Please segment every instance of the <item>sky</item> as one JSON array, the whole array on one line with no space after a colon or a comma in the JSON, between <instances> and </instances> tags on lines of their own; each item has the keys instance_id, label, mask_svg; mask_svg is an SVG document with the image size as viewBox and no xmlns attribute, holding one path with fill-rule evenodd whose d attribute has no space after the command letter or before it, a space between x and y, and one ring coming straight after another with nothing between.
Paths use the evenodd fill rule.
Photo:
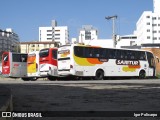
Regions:
<instances>
[{"instance_id":1,"label":"sky","mask_svg":"<svg viewBox=\"0 0 160 120\"><path fill-rule=\"evenodd\" d=\"M115 22L116 34L123 35L132 34L136 27L136 23L144 11L153 11L153 0L9 0L2 0L0 3L0 29L4 30L7 28L13 28L14 32L18 34L21 42L28 41L38 40L38 35L39 27L46 27L51 26L51 21L56 19L58 26L68 26L69 32L69 38L78 38L79 31L83 25L91 25L98 30L98 35L99 39L110 39L112 35L112 20L106 20L105 17L108 16L112 16L117 15L118 17Z\"/></svg>"}]
</instances>

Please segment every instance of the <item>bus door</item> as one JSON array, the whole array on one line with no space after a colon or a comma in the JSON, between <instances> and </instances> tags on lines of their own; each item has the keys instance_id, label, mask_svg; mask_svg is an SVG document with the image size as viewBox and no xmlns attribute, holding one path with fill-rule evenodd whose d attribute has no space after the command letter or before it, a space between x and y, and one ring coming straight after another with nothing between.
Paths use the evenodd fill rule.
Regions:
<instances>
[{"instance_id":1,"label":"bus door","mask_svg":"<svg viewBox=\"0 0 160 120\"><path fill-rule=\"evenodd\" d=\"M10 63L9 56L9 52L4 52L2 55L2 74L5 76L9 76L10 72Z\"/></svg>"},{"instance_id":2,"label":"bus door","mask_svg":"<svg viewBox=\"0 0 160 120\"><path fill-rule=\"evenodd\" d=\"M151 76L155 76L155 60L153 54L149 52L147 52L147 56L148 64L148 75Z\"/></svg>"},{"instance_id":3,"label":"bus door","mask_svg":"<svg viewBox=\"0 0 160 120\"><path fill-rule=\"evenodd\" d=\"M11 75L9 76L14 77L26 77L27 75L27 54L20 54L14 53L12 54L11 55L12 59L12 63L10 67L11 67Z\"/></svg>"}]
</instances>

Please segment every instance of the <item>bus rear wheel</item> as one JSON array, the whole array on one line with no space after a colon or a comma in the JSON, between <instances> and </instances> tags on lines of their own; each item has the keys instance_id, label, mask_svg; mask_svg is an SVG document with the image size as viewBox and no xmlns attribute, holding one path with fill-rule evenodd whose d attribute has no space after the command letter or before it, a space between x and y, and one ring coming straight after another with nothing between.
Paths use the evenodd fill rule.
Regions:
<instances>
[{"instance_id":1,"label":"bus rear wheel","mask_svg":"<svg viewBox=\"0 0 160 120\"><path fill-rule=\"evenodd\" d=\"M39 78L36 77L34 77L30 79L32 80L30 81L35 81Z\"/></svg>"},{"instance_id":2,"label":"bus rear wheel","mask_svg":"<svg viewBox=\"0 0 160 120\"><path fill-rule=\"evenodd\" d=\"M144 70L141 70L139 74L139 79L144 79L146 76L146 74Z\"/></svg>"},{"instance_id":3,"label":"bus rear wheel","mask_svg":"<svg viewBox=\"0 0 160 120\"><path fill-rule=\"evenodd\" d=\"M56 80L56 77L50 76L46 77L48 78L48 80L52 81Z\"/></svg>"},{"instance_id":4,"label":"bus rear wheel","mask_svg":"<svg viewBox=\"0 0 160 120\"><path fill-rule=\"evenodd\" d=\"M29 78L20 78L24 81L29 81L31 79Z\"/></svg>"},{"instance_id":5,"label":"bus rear wheel","mask_svg":"<svg viewBox=\"0 0 160 120\"><path fill-rule=\"evenodd\" d=\"M95 80L103 80L104 76L104 71L99 69L98 71L97 69L95 76Z\"/></svg>"}]
</instances>

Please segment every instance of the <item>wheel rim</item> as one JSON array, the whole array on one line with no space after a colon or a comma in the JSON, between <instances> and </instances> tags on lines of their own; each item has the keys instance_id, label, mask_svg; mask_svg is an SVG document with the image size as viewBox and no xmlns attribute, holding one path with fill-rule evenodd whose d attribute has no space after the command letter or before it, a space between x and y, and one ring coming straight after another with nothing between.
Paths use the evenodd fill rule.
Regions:
<instances>
[{"instance_id":1,"label":"wheel rim","mask_svg":"<svg viewBox=\"0 0 160 120\"><path fill-rule=\"evenodd\" d=\"M97 71L96 75L96 79L101 80L103 80L104 74L103 76L103 71Z\"/></svg>"},{"instance_id":2,"label":"wheel rim","mask_svg":"<svg viewBox=\"0 0 160 120\"><path fill-rule=\"evenodd\" d=\"M139 75L139 76L141 79L145 78L145 72L141 71Z\"/></svg>"}]
</instances>

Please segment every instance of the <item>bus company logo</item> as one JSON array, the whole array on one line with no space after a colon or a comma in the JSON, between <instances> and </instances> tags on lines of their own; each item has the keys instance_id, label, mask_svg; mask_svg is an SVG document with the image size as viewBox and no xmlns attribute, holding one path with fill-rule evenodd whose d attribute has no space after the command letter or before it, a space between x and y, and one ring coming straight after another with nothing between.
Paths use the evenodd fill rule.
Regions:
<instances>
[{"instance_id":1,"label":"bus company logo","mask_svg":"<svg viewBox=\"0 0 160 120\"><path fill-rule=\"evenodd\" d=\"M136 66L140 65L140 62L137 60L116 60L116 64L119 65L131 65Z\"/></svg>"},{"instance_id":2,"label":"bus company logo","mask_svg":"<svg viewBox=\"0 0 160 120\"><path fill-rule=\"evenodd\" d=\"M108 62L108 59L104 59L100 58L99 61L102 62Z\"/></svg>"},{"instance_id":3,"label":"bus company logo","mask_svg":"<svg viewBox=\"0 0 160 120\"><path fill-rule=\"evenodd\" d=\"M5 69L9 68L9 66L4 66L6 67L2 67Z\"/></svg>"}]
</instances>

